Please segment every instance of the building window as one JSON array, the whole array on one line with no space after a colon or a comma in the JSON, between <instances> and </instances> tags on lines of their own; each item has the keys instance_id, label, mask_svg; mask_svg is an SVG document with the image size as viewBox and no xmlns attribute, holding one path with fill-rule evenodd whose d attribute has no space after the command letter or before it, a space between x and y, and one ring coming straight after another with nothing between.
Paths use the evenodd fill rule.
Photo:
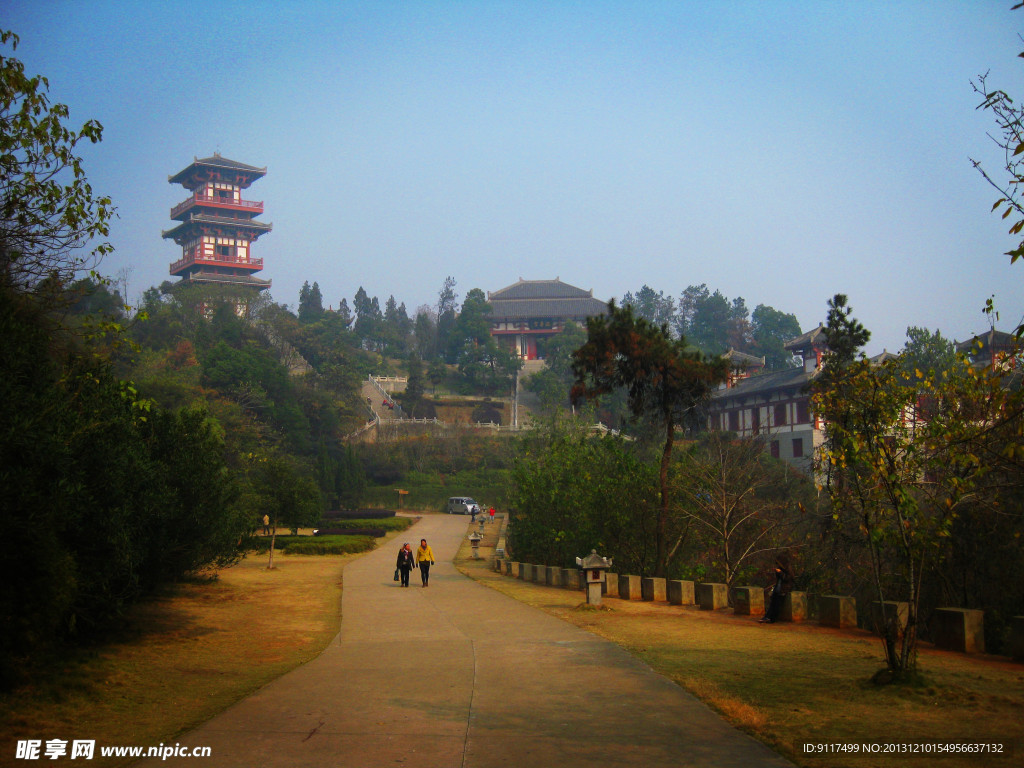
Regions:
<instances>
[{"instance_id":1,"label":"building window","mask_svg":"<svg viewBox=\"0 0 1024 768\"><path fill-rule=\"evenodd\" d=\"M730 431L737 432L739 431L739 411L734 410L729 412L728 416L729 418L729 424L728 428Z\"/></svg>"},{"instance_id":2,"label":"building window","mask_svg":"<svg viewBox=\"0 0 1024 768\"><path fill-rule=\"evenodd\" d=\"M780 455L780 449L778 440L774 440L770 442L770 455L774 458L778 459Z\"/></svg>"},{"instance_id":3,"label":"building window","mask_svg":"<svg viewBox=\"0 0 1024 768\"><path fill-rule=\"evenodd\" d=\"M793 453L793 458L798 458L803 457L803 442L802 438L795 438L792 443Z\"/></svg>"},{"instance_id":4,"label":"building window","mask_svg":"<svg viewBox=\"0 0 1024 768\"><path fill-rule=\"evenodd\" d=\"M783 426L788 423L787 412L787 404L776 404L774 407L774 422L775 426Z\"/></svg>"},{"instance_id":5,"label":"building window","mask_svg":"<svg viewBox=\"0 0 1024 768\"><path fill-rule=\"evenodd\" d=\"M797 402L796 407L796 423L800 424L807 423L810 421L808 406L807 400L802 400Z\"/></svg>"},{"instance_id":6,"label":"building window","mask_svg":"<svg viewBox=\"0 0 1024 768\"><path fill-rule=\"evenodd\" d=\"M760 433L760 408L755 406L751 412L752 417L751 422L751 429L753 434L756 435Z\"/></svg>"}]
</instances>

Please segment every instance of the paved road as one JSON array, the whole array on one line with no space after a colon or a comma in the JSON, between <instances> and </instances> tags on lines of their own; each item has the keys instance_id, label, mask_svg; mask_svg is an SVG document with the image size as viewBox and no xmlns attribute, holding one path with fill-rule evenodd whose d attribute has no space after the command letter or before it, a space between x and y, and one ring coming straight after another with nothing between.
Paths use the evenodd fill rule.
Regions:
<instances>
[{"instance_id":1,"label":"paved road","mask_svg":"<svg viewBox=\"0 0 1024 768\"><path fill-rule=\"evenodd\" d=\"M179 740L182 745L212 747L212 759L145 761L141 765L201 765L260 767L328 766L370 768L408 764L423 768L542 768L593 765L650 768L689 766L791 766L769 749L730 726L700 702L611 643L478 584L458 573L450 562L466 532L466 517L427 516L406 534L414 545L425 536L438 558L428 589L421 588L416 571L407 590L391 581L397 544L369 554L345 566L342 631L320 657L277 680Z\"/></svg>"}]
</instances>

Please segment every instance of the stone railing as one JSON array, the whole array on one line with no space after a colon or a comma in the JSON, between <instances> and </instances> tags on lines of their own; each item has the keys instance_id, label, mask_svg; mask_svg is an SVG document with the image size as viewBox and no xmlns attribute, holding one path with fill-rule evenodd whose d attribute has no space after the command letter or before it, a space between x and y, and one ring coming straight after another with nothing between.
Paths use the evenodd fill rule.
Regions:
<instances>
[{"instance_id":1,"label":"stone railing","mask_svg":"<svg viewBox=\"0 0 1024 768\"><path fill-rule=\"evenodd\" d=\"M662 579L606 572L601 594L624 600L643 601L679 606L695 606L702 610L722 611L729 607L730 589L724 584ZM938 607L933 614L930 626L935 647L965 653L985 653L983 610ZM505 557L501 554L494 558L494 569L497 573L542 585L578 591L585 591L585 573L577 568L564 569L515 561ZM817 597L817 622L820 626L841 629L856 629L858 625L855 597L824 594ZM766 605L766 588L753 586L738 586L731 589L733 614L747 616L762 616ZM780 622L802 622L808 620L812 598L806 592L792 591L785 596L778 618ZM896 621L905 627L908 614L907 603L888 601L881 606L876 601L868 607L869 620L876 628L883 621ZM1007 655L1024 661L1024 616L1013 617Z\"/></svg>"}]
</instances>

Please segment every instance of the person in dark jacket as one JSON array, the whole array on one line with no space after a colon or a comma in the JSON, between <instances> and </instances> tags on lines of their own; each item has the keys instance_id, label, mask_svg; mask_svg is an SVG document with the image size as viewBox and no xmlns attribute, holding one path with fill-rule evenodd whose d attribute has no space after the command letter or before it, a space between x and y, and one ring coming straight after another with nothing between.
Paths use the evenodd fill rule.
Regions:
<instances>
[{"instance_id":1,"label":"person in dark jacket","mask_svg":"<svg viewBox=\"0 0 1024 768\"><path fill-rule=\"evenodd\" d=\"M790 572L781 561L776 561L774 569L775 580L764 616L758 621L762 623L773 623L778 619L785 597L791 589L792 579Z\"/></svg>"},{"instance_id":2,"label":"person in dark jacket","mask_svg":"<svg viewBox=\"0 0 1024 768\"><path fill-rule=\"evenodd\" d=\"M398 553L396 567L400 573L401 583L401 587L409 587L410 573L414 566L414 556L409 543L405 543Z\"/></svg>"}]
</instances>

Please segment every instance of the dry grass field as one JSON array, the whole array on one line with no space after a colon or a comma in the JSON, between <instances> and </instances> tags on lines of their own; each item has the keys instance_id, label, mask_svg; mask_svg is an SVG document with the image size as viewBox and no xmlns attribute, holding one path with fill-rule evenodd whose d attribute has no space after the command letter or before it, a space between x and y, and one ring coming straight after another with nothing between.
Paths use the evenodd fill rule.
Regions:
<instances>
[{"instance_id":1,"label":"dry grass field","mask_svg":"<svg viewBox=\"0 0 1024 768\"><path fill-rule=\"evenodd\" d=\"M127 626L110 643L82 652L34 684L0 700L1 765L26 763L14 760L17 739L91 739L104 746L172 744L176 735L201 723L263 685L317 655L339 630L343 564L352 557L276 555L274 571L266 570L267 556L252 556L221 572L216 580L181 585L171 593L134 607ZM118 765L117 761L102 761L98 750L90 766Z\"/></svg>"},{"instance_id":2,"label":"dry grass field","mask_svg":"<svg viewBox=\"0 0 1024 768\"><path fill-rule=\"evenodd\" d=\"M964 655L923 647L918 661L927 684L917 687L875 686L869 680L884 664L880 643L867 632L830 630L812 623L761 625L752 617L736 616L729 610L714 613L687 607L606 599L602 611L582 605L582 593L531 584L495 574L461 551L459 567L465 573L484 584L619 644L720 712L728 720L801 765L817 768L856 768L912 765L969 768L1024 765L1024 665L1002 657ZM806 742L888 741L1013 741L1015 753L1001 758L964 757L850 756L835 753L825 758L811 758L801 754L797 745Z\"/></svg>"}]
</instances>

